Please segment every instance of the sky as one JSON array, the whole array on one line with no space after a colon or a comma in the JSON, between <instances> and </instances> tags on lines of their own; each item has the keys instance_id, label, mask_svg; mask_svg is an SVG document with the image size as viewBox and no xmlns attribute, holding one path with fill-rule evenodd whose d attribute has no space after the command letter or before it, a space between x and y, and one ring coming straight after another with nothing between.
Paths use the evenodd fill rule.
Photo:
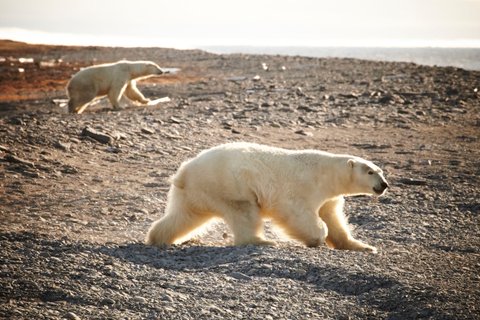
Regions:
<instances>
[{"instance_id":1,"label":"sky","mask_svg":"<svg viewBox=\"0 0 480 320\"><path fill-rule=\"evenodd\" d=\"M480 47L480 0L230 0L6 0L0 0L0 38L24 41L32 43L143 46L167 46L181 48L192 48L208 46L248 45L255 46L461 46Z\"/></svg>"}]
</instances>

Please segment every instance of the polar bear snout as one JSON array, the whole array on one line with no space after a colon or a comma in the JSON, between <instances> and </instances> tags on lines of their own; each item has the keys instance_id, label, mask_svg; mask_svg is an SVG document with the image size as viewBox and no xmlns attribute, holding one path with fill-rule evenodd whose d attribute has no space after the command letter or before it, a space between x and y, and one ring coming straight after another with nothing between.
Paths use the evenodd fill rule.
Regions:
<instances>
[{"instance_id":1,"label":"polar bear snout","mask_svg":"<svg viewBox=\"0 0 480 320\"><path fill-rule=\"evenodd\" d=\"M153 65L152 68L151 73L157 75L161 75L165 73L167 73L167 72L163 70L163 69L156 65Z\"/></svg>"},{"instance_id":2,"label":"polar bear snout","mask_svg":"<svg viewBox=\"0 0 480 320\"><path fill-rule=\"evenodd\" d=\"M389 186L387 182L386 181L382 179L382 181L375 186L373 187L373 191L378 195L382 195L386 190Z\"/></svg>"}]
</instances>

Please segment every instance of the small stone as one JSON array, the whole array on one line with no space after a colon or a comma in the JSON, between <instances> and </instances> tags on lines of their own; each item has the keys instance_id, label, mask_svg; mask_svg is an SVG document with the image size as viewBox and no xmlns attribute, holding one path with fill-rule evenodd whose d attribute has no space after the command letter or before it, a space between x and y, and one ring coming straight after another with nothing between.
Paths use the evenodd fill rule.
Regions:
<instances>
[{"instance_id":1,"label":"small stone","mask_svg":"<svg viewBox=\"0 0 480 320\"><path fill-rule=\"evenodd\" d=\"M422 186L427 185L427 181L425 180L417 179L407 178L403 178L398 181L401 183L407 185Z\"/></svg>"},{"instance_id":2,"label":"small stone","mask_svg":"<svg viewBox=\"0 0 480 320\"><path fill-rule=\"evenodd\" d=\"M107 147L105 151L111 153L117 154L122 152L122 150L120 148L116 147Z\"/></svg>"},{"instance_id":3,"label":"small stone","mask_svg":"<svg viewBox=\"0 0 480 320\"><path fill-rule=\"evenodd\" d=\"M142 127L141 130L142 133L150 134L154 134L155 133L155 129L147 127Z\"/></svg>"},{"instance_id":4,"label":"small stone","mask_svg":"<svg viewBox=\"0 0 480 320\"><path fill-rule=\"evenodd\" d=\"M248 281L253 279L249 276L239 272L231 272L229 275L229 276L238 280L246 280Z\"/></svg>"},{"instance_id":5,"label":"small stone","mask_svg":"<svg viewBox=\"0 0 480 320\"><path fill-rule=\"evenodd\" d=\"M390 94L387 94L383 95L383 96L379 98L378 102L382 104L386 104L389 103L394 100L393 96Z\"/></svg>"},{"instance_id":6,"label":"small stone","mask_svg":"<svg viewBox=\"0 0 480 320\"><path fill-rule=\"evenodd\" d=\"M229 81L236 82L240 82L246 80L247 78L243 76L233 76L235 77L230 77L226 79Z\"/></svg>"},{"instance_id":7,"label":"small stone","mask_svg":"<svg viewBox=\"0 0 480 320\"><path fill-rule=\"evenodd\" d=\"M313 133L305 131L306 130L301 129L300 130L296 130L295 133L298 134L311 137L312 135L313 137Z\"/></svg>"},{"instance_id":8,"label":"small stone","mask_svg":"<svg viewBox=\"0 0 480 320\"><path fill-rule=\"evenodd\" d=\"M133 301L137 303L147 303L147 299L143 297L139 296L137 296L133 298Z\"/></svg>"},{"instance_id":9,"label":"small stone","mask_svg":"<svg viewBox=\"0 0 480 320\"><path fill-rule=\"evenodd\" d=\"M68 312L64 317L64 319L71 320L80 320L81 318L79 316L72 312Z\"/></svg>"},{"instance_id":10,"label":"small stone","mask_svg":"<svg viewBox=\"0 0 480 320\"><path fill-rule=\"evenodd\" d=\"M173 296L172 298L171 296L167 294L162 294L164 295L161 295L160 299L162 300L160 301L170 302L174 302Z\"/></svg>"},{"instance_id":11,"label":"small stone","mask_svg":"<svg viewBox=\"0 0 480 320\"><path fill-rule=\"evenodd\" d=\"M162 186L162 184L161 183L151 182L150 183L146 183L143 185L147 188L157 188Z\"/></svg>"},{"instance_id":12,"label":"small stone","mask_svg":"<svg viewBox=\"0 0 480 320\"><path fill-rule=\"evenodd\" d=\"M18 157L11 154L6 154L3 159L8 162L22 164L30 167L34 167L34 163L30 161L22 159Z\"/></svg>"},{"instance_id":13,"label":"small stone","mask_svg":"<svg viewBox=\"0 0 480 320\"><path fill-rule=\"evenodd\" d=\"M171 117L170 118L170 122L178 124L182 124L180 123L184 122L180 119L173 116Z\"/></svg>"},{"instance_id":14,"label":"small stone","mask_svg":"<svg viewBox=\"0 0 480 320\"><path fill-rule=\"evenodd\" d=\"M353 92L345 94L339 94L339 96L340 96L347 99L357 99L361 96L357 93Z\"/></svg>"},{"instance_id":15,"label":"small stone","mask_svg":"<svg viewBox=\"0 0 480 320\"><path fill-rule=\"evenodd\" d=\"M23 119L16 117L14 117L10 119L10 123L16 125L23 125L21 126L25 125L25 123Z\"/></svg>"},{"instance_id":16,"label":"small stone","mask_svg":"<svg viewBox=\"0 0 480 320\"><path fill-rule=\"evenodd\" d=\"M37 172L33 171L29 171L26 170L22 171L22 174L27 177L34 178L39 178L42 176Z\"/></svg>"},{"instance_id":17,"label":"small stone","mask_svg":"<svg viewBox=\"0 0 480 320\"><path fill-rule=\"evenodd\" d=\"M107 305L114 305L115 303L115 301L113 299L109 298L104 298L101 302L102 304Z\"/></svg>"},{"instance_id":18,"label":"small stone","mask_svg":"<svg viewBox=\"0 0 480 320\"><path fill-rule=\"evenodd\" d=\"M316 110L308 106L302 106L304 105L297 107L297 110L302 110L308 112L313 112Z\"/></svg>"},{"instance_id":19,"label":"small stone","mask_svg":"<svg viewBox=\"0 0 480 320\"><path fill-rule=\"evenodd\" d=\"M70 151L71 147L71 143L65 143L60 141L56 141L53 146L58 149L65 151Z\"/></svg>"},{"instance_id":20,"label":"small stone","mask_svg":"<svg viewBox=\"0 0 480 320\"><path fill-rule=\"evenodd\" d=\"M305 96L305 93L304 93L302 88L301 87L297 87L295 93L296 91L297 96Z\"/></svg>"}]
</instances>

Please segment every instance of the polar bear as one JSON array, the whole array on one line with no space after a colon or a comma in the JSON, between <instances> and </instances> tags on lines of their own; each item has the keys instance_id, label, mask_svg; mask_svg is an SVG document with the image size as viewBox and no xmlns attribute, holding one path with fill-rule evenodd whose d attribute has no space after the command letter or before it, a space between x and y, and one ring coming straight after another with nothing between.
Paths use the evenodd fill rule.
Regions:
<instances>
[{"instance_id":1,"label":"polar bear","mask_svg":"<svg viewBox=\"0 0 480 320\"><path fill-rule=\"evenodd\" d=\"M69 97L68 110L71 113L81 113L85 110L89 103L97 97L107 96L114 109L120 109L120 98L125 94L129 99L145 104L149 102L137 88L135 80L146 78L151 76L164 74L164 72L158 65L150 61L129 61L123 60L114 63L110 63L91 66L81 70L72 77L67 86L67 92Z\"/></svg>"},{"instance_id":2,"label":"polar bear","mask_svg":"<svg viewBox=\"0 0 480 320\"><path fill-rule=\"evenodd\" d=\"M310 247L318 246L325 243L332 248L375 252L376 248L353 238L350 232L343 210L344 196L361 195L381 196L388 187L381 169L371 162L355 156L334 154L316 150L290 150L251 143L237 142L222 145L203 151L196 157L183 163L173 177L169 193L165 215L151 225L146 238L146 244L162 246L188 239L193 232L213 218L222 218L233 232L235 245L257 244L262 245L273 245L274 243L265 239L263 233L263 219L269 219L276 225L282 228L288 236L301 242Z\"/></svg>"}]
</instances>

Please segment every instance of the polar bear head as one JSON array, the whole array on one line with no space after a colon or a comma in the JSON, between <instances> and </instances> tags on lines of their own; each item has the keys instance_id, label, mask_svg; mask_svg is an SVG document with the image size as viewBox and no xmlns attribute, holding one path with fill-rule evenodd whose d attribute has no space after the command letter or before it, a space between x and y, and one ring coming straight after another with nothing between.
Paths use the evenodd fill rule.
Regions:
<instances>
[{"instance_id":1,"label":"polar bear head","mask_svg":"<svg viewBox=\"0 0 480 320\"><path fill-rule=\"evenodd\" d=\"M167 73L155 63L150 61L122 61L120 62L127 66L129 75L131 79L139 79L146 78L157 75L161 75Z\"/></svg>"},{"instance_id":2,"label":"polar bear head","mask_svg":"<svg viewBox=\"0 0 480 320\"><path fill-rule=\"evenodd\" d=\"M371 162L360 158L350 158L347 162L351 175L350 174L351 182L350 186L351 188L351 194L356 195L373 195L378 196L382 195L389 186L383 175L383 171L377 166Z\"/></svg>"},{"instance_id":3,"label":"polar bear head","mask_svg":"<svg viewBox=\"0 0 480 320\"><path fill-rule=\"evenodd\" d=\"M153 75L162 75L160 74L166 73L155 63L151 62L147 61L149 62L145 62L146 73Z\"/></svg>"}]
</instances>

